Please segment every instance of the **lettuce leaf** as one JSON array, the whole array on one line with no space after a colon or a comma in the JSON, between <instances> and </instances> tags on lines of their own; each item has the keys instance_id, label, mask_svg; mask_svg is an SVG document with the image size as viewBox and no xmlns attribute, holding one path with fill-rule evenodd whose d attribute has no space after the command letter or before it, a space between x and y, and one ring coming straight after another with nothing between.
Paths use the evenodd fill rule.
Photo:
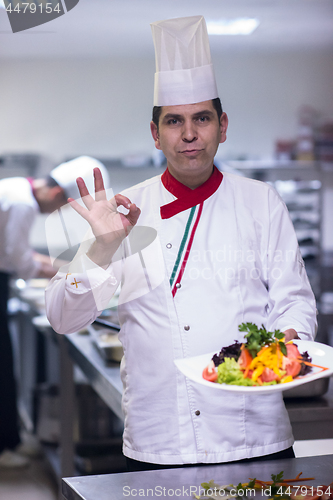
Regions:
<instances>
[{"instance_id":1,"label":"lettuce leaf","mask_svg":"<svg viewBox=\"0 0 333 500\"><path fill-rule=\"evenodd\" d=\"M238 363L236 362L234 358L225 358L223 363L220 364L217 369L218 371L218 377L217 382L221 384L224 383L231 385L253 386L257 384L250 379L243 377L243 373L239 367Z\"/></svg>"},{"instance_id":2,"label":"lettuce leaf","mask_svg":"<svg viewBox=\"0 0 333 500\"><path fill-rule=\"evenodd\" d=\"M229 385L250 386L259 386L260 384L251 380L251 379L243 377L243 373L239 366L237 362L234 358L225 358L223 363L220 364L217 368L218 373L218 377L217 382L221 384L225 383ZM275 385L276 381L275 380L271 382L266 382L262 384L262 386Z\"/></svg>"}]
</instances>

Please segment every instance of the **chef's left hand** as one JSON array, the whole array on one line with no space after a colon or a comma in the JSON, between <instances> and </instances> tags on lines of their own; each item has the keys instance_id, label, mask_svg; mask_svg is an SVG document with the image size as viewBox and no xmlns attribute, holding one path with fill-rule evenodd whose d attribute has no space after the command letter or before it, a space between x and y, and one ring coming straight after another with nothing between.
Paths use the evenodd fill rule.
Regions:
<instances>
[{"instance_id":1,"label":"chef's left hand","mask_svg":"<svg viewBox=\"0 0 333 500\"><path fill-rule=\"evenodd\" d=\"M294 339L299 339L297 332L293 329L288 329L283 332L285 335L285 342L288 342Z\"/></svg>"}]
</instances>

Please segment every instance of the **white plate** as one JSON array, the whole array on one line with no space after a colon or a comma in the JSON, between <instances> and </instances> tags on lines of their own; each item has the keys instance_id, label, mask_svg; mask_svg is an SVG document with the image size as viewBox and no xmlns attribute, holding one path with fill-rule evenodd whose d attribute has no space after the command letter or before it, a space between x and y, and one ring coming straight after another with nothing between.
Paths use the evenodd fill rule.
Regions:
<instances>
[{"instance_id":1,"label":"white plate","mask_svg":"<svg viewBox=\"0 0 333 500\"><path fill-rule=\"evenodd\" d=\"M215 352L189 358L179 359L174 361L177 367L185 376L193 381L214 389L240 393L246 394L259 393L267 393L283 391L312 381L320 378L327 377L333 374L333 347L323 344L309 341L297 340L292 341L297 345L301 354L306 350L312 359L312 363L329 368L323 372L318 368L313 368L309 374L287 383L268 386L242 386L214 383L203 379L202 374L203 370L209 363Z\"/></svg>"}]
</instances>

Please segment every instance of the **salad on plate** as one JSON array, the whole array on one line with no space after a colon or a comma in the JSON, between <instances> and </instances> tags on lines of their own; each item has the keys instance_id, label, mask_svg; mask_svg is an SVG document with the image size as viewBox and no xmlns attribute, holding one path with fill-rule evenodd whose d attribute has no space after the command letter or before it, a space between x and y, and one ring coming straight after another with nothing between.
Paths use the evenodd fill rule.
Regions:
<instances>
[{"instance_id":1,"label":"salad on plate","mask_svg":"<svg viewBox=\"0 0 333 500\"><path fill-rule=\"evenodd\" d=\"M244 323L239 326L239 332L246 332L243 344L237 341L232 345L222 348L219 353L214 354L210 362L204 369L202 375L204 379L216 383L243 386L262 386L282 384L292 381L311 372L313 367L320 368L322 372L328 368L313 364L307 351L300 353L296 344L291 341L285 343L284 333L279 330L272 332L267 331L263 325L260 329L254 323Z\"/></svg>"}]
</instances>

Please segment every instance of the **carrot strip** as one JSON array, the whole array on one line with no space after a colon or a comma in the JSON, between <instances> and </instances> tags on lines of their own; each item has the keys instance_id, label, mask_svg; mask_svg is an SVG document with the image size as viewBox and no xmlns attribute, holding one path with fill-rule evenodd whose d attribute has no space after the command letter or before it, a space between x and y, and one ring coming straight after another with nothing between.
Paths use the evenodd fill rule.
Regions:
<instances>
[{"instance_id":1,"label":"carrot strip","mask_svg":"<svg viewBox=\"0 0 333 500\"><path fill-rule=\"evenodd\" d=\"M296 482L297 480L294 479L295 480L290 480L285 482L275 483L279 486L287 486L294 487L292 483ZM298 481L302 481L313 480L316 478L306 478L298 480ZM305 484L304 486L306 486Z\"/></svg>"},{"instance_id":2,"label":"carrot strip","mask_svg":"<svg viewBox=\"0 0 333 500\"><path fill-rule=\"evenodd\" d=\"M328 370L328 367L323 367L319 365L314 364L309 362L303 361L304 364L310 366L314 367L321 368L322 371Z\"/></svg>"},{"instance_id":3,"label":"carrot strip","mask_svg":"<svg viewBox=\"0 0 333 500\"><path fill-rule=\"evenodd\" d=\"M316 478L312 477L308 477L310 478L299 478L301 479L297 478L293 479L283 480L283 482L294 482L299 480L304 481L313 480Z\"/></svg>"},{"instance_id":4,"label":"carrot strip","mask_svg":"<svg viewBox=\"0 0 333 500\"><path fill-rule=\"evenodd\" d=\"M283 480L281 484L284 483L296 483L294 482L299 481L299 479L286 479L284 482ZM302 481L313 481L316 479L313 477L302 477ZM305 484L302 486L306 486Z\"/></svg>"},{"instance_id":5,"label":"carrot strip","mask_svg":"<svg viewBox=\"0 0 333 500\"><path fill-rule=\"evenodd\" d=\"M294 479L282 479L282 481L276 484L280 486L285 486L289 483L299 481L303 481L314 480L316 479L314 477L302 478L299 477L303 474L302 473L301 471ZM273 481L264 481L257 479L256 478L256 482L259 484L265 485L269 486L269 485L273 484ZM253 478L248 478L251 480L253 480ZM291 485L292 487L294 486L292 485Z\"/></svg>"},{"instance_id":6,"label":"carrot strip","mask_svg":"<svg viewBox=\"0 0 333 500\"><path fill-rule=\"evenodd\" d=\"M302 477L301 480L304 481L313 481L317 478L313 477ZM286 482L289 483L294 483L299 480L297 479L286 479ZM299 484L296 486L306 486L306 484ZM310 486L307 486L307 488L310 488ZM292 484L291 486L294 488L294 487Z\"/></svg>"},{"instance_id":7,"label":"carrot strip","mask_svg":"<svg viewBox=\"0 0 333 500\"><path fill-rule=\"evenodd\" d=\"M308 480L313 480L316 478L301 478L299 477L303 474L302 473L301 471L294 479L282 479L282 482L293 482L301 480L301 481Z\"/></svg>"},{"instance_id":8,"label":"carrot strip","mask_svg":"<svg viewBox=\"0 0 333 500\"><path fill-rule=\"evenodd\" d=\"M297 359L303 363L303 364L314 367L321 368L322 370L326 370L329 368L325 367L311 363L312 362L305 361L300 357Z\"/></svg>"}]
</instances>

